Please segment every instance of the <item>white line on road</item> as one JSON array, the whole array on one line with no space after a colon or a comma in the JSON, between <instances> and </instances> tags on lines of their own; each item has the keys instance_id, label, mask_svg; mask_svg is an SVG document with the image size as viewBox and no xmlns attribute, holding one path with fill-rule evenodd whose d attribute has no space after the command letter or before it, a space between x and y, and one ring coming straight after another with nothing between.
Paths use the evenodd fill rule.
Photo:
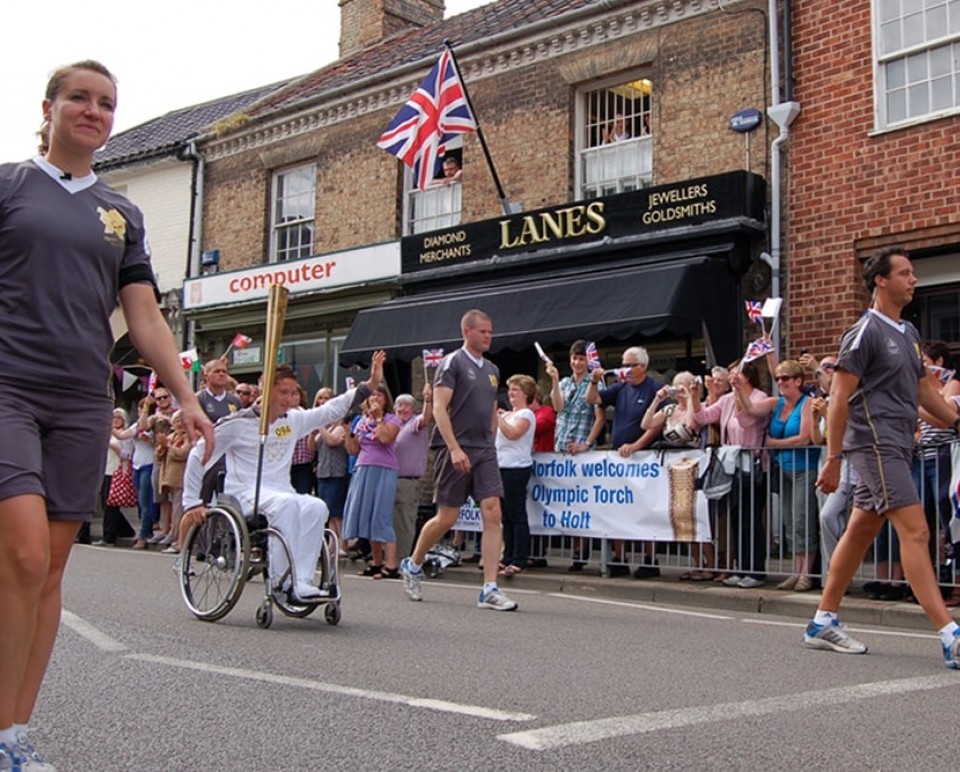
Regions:
<instances>
[{"instance_id":1,"label":"white line on road","mask_svg":"<svg viewBox=\"0 0 960 772\"><path fill-rule=\"evenodd\" d=\"M903 631L880 630L873 627L867 628L862 628L846 626L848 632L868 633L872 635L914 638L930 640L935 639L939 640L939 636L935 632L927 633L914 633ZM768 620L759 620L744 618L742 622L748 624L789 627L796 628L805 628L807 623L805 621L800 623Z\"/></svg>"},{"instance_id":2,"label":"white line on road","mask_svg":"<svg viewBox=\"0 0 960 772\"><path fill-rule=\"evenodd\" d=\"M491 720L520 722L533 720L537 717L531 714L511 712L471 705L364 689L263 672L221 666L193 661L147 654L132 653L123 656L125 658L197 671L220 674L248 680L278 684L329 693L415 707Z\"/></svg>"},{"instance_id":3,"label":"white line on road","mask_svg":"<svg viewBox=\"0 0 960 772\"><path fill-rule=\"evenodd\" d=\"M956 688L958 682L956 674L944 674L936 676L910 678L848 686L770 698L692 708L686 708L556 725L535 730L498 735L498 739L527 749L540 751L594 742L615 737L656 732L683 727L812 708L817 706L838 705L890 695L950 687Z\"/></svg>"},{"instance_id":4,"label":"white line on road","mask_svg":"<svg viewBox=\"0 0 960 772\"><path fill-rule=\"evenodd\" d=\"M607 605L647 610L678 615L721 620L729 620L734 618L730 616L668 608L661 605L647 605L630 602L618 601L574 595L567 593L548 593L550 597Z\"/></svg>"},{"instance_id":5,"label":"white line on road","mask_svg":"<svg viewBox=\"0 0 960 772\"><path fill-rule=\"evenodd\" d=\"M120 642L101 632L80 617L63 608L61 619L63 624L90 642L99 649L106 652L119 652L126 651L128 647Z\"/></svg>"}]
</instances>

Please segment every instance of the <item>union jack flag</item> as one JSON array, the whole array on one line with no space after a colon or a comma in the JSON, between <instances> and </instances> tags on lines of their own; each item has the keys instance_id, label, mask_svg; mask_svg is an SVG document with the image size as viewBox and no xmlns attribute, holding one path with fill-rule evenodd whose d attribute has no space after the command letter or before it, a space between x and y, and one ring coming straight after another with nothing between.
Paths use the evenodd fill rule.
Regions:
<instances>
[{"instance_id":1,"label":"union jack flag","mask_svg":"<svg viewBox=\"0 0 960 772\"><path fill-rule=\"evenodd\" d=\"M742 363L748 363L762 357L768 353L773 352L774 348L772 342L766 338L759 338L749 344L745 353L742 359Z\"/></svg>"},{"instance_id":2,"label":"union jack flag","mask_svg":"<svg viewBox=\"0 0 960 772\"><path fill-rule=\"evenodd\" d=\"M762 313L763 303L760 301L745 300L747 314L750 321L754 323L762 323L763 316Z\"/></svg>"},{"instance_id":3,"label":"union jack flag","mask_svg":"<svg viewBox=\"0 0 960 772\"><path fill-rule=\"evenodd\" d=\"M444 351L441 347L436 349L424 349L422 353L425 367L438 367L442 362L444 355Z\"/></svg>"},{"instance_id":4,"label":"union jack flag","mask_svg":"<svg viewBox=\"0 0 960 772\"><path fill-rule=\"evenodd\" d=\"M585 352L587 360L587 366L589 372L602 367L599 355L595 342L591 341L586 344Z\"/></svg>"},{"instance_id":5,"label":"union jack flag","mask_svg":"<svg viewBox=\"0 0 960 772\"><path fill-rule=\"evenodd\" d=\"M450 52L445 49L430 73L400 110L377 143L379 147L396 156L404 163L412 168L415 183L420 190L426 189L440 171L440 164L448 141L457 135L476 130L477 125L468 105L465 90L457 72Z\"/></svg>"},{"instance_id":6,"label":"union jack flag","mask_svg":"<svg viewBox=\"0 0 960 772\"><path fill-rule=\"evenodd\" d=\"M148 376L147 387L146 386L147 393L152 395L158 385L158 377L156 372L152 371Z\"/></svg>"},{"instance_id":7,"label":"union jack flag","mask_svg":"<svg viewBox=\"0 0 960 772\"><path fill-rule=\"evenodd\" d=\"M627 382L629 378L630 372L633 368L631 367L621 367L615 369L614 372L616 376L618 382Z\"/></svg>"}]
</instances>

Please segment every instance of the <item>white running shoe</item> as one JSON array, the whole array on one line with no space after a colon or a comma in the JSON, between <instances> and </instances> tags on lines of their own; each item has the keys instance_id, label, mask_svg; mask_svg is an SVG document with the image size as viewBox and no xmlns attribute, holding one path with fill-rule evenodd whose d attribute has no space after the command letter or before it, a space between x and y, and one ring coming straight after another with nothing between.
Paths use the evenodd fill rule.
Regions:
<instances>
[{"instance_id":1,"label":"white running shoe","mask_svg":"<svg viewBox=\"0 0 960 772\"><path fill-rule=\"evenodd\" d=\"M945 664L948 669L960 669L960 631L955 631L953 640L947 645L942 644L942 648Z\"/></svg>"},{"instance_id":2,"label":"white running shoe","mask_svg":"<svg viewBox=\"0 0 960 772\"><path fill-rule=\"evenodd\" d=\"M25 731L21 731L17 733L17 739L15 747L15 753L18 758L20 764L20 768L25 772L56 772L56 767L52 764L46 761L43 757L36 749L29 739L29 734Z\"/></svg>"},{"instance_id":3,"label":"white running shoe","mask_svg":"<svg viewBox=\"0 0 960 772\"><path fill-rule=\"evenodd\" d=\"M493 589L486 593L482 592L480 593L477 604L479 608L490 609L501 611L512 611L518 609L518 604L508 598L498 589Z\"/></svg>"},{"instance_id":4,"label":"white running shoe","mask_svg":"<svg viewBox=\"0 0 960 772\"><path fill-rule=\"evenodd\" d=\"M319 588L304 581L297 581L293 594L300 600L306 601L321 597L323 594Z\"/></svg>"},{"instance_id":5,"label":"white running shoe","mask_svg":"<svg viewBox=\"0 0 960 772\"><path fill-rule=\"evenodd\" d=\"M421 601L422 597L421 582L423 577L423 573L422 569L415 569L411 558L407 557L402 560L400 564L400 571L403 581L404 590L407 596L413 601Z\"/></svg>"},{"instance_id":6,"label":"white running shoe","mask_svg":"<svg viewBox=\"0 0 960 772\"><path fill-rule=\"evenodd\" d=\"M835 651L840 653L853 654L865 654L868 650L867 646L850 636L846 631L845 627L837 619L829 624L821 625L811 620L806 629L803 640L808 647Z\"/></svg>"}]
</instances>

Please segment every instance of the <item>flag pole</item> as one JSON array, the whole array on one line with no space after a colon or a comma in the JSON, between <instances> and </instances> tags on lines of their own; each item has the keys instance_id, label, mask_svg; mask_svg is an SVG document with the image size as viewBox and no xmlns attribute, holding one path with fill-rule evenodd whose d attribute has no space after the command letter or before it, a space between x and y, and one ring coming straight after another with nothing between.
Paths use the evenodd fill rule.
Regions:
<instances>
[{"instance_id":1,"label":"flag pole","mask_svg":"<svg viewBox=\"0 0 960 772\"><path fill-rule=\"evenodd\" d=\"M463 78L451 43L449 39L444 39L443 44L449 53L458 78L463 89L464 98L477 126L476 132L487 163L495 183L504 215L511 215L510 206L492 158L477 113L472 104L466 84Z\"/></svg>"}]
</instances>

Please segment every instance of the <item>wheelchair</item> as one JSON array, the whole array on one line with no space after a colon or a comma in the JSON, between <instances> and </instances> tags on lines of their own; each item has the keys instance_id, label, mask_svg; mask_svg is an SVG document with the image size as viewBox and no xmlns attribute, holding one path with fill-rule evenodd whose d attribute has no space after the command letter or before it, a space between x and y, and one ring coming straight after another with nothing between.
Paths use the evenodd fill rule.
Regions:
<instances>
[{"instance_id":1,"label":"wheelchair","mask_svg":"<svg viewBox=\"0 0 960 772\"><path fill-rule=\"evenodd\" d=\"M178 573L182 598L190 611L199 619L212 622L225 617L238 602L245 584L259 574L263 576L264 598L256 611L256 624L264 630L272 625L274 605L287 617L304 618L323 605L325 622L336 626L341 620L341 591L336 557L339 553L338 539L332 530L325 529L320 557L321 579L319 585L322 595L307 601L292 596L292 551L283 534L269 525L265 516L259 514L249 518L244 517L238 501L222 494L216 504L207 509L207 518L203 525L191 527L183 542ZM284 550L287 558L287 567L281 576L271 580L268 568L268 542L272 539Z\"/></svg>"}]
</instances>

